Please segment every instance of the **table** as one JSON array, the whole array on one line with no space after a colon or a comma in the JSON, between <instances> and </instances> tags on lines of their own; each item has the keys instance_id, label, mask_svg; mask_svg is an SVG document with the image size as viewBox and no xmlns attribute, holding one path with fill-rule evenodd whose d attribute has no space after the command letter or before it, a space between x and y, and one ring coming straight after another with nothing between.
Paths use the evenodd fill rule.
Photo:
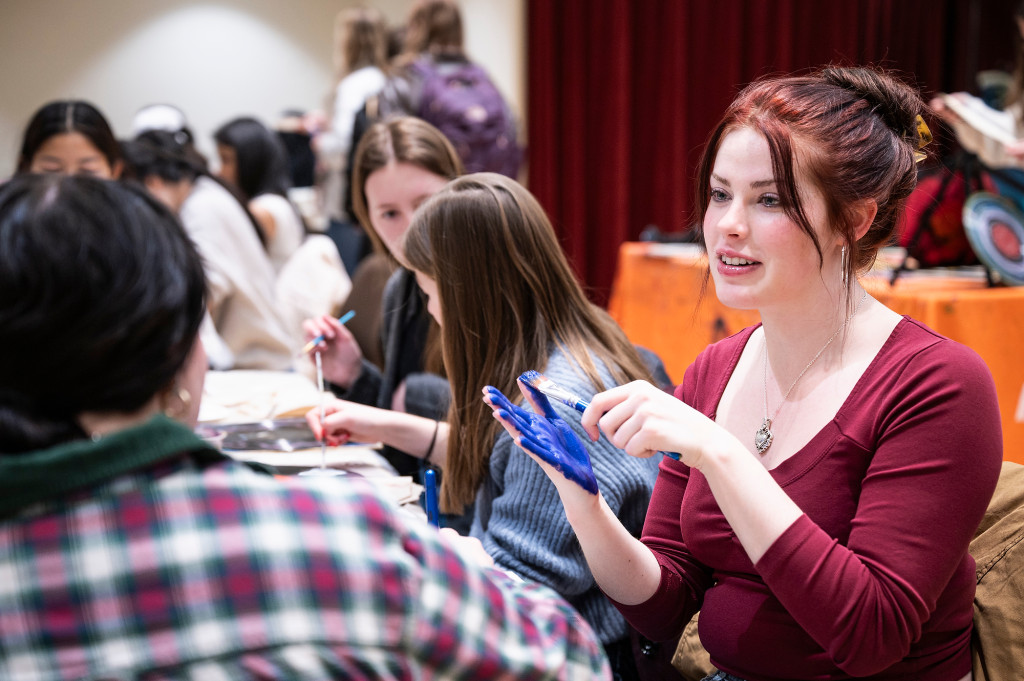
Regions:
<instances>
[{"instance_id":1,"label":"table","mask_svg":"<svg viewBox=\"0 0 1024 681\"><path fill-rule=\"evenodd\" d=\"M760 321L756 311L730 309L718 302L710 276L702 299L701 294L708 262L693 244L626 243L621 247L608 310L632 341L659 354L674 382L681 382L685 369L705 346ZM993 375L997 389L1004 439L1004 459L1024 464L1024 287L987 288L984 277L920 273L901 276L893 287L884 276L867 276L861 280L871 294L900 314L911 316L943 335L971 347L983 358Z\"/></svg>"},{"instance_id":2,"label":"table","mask_svg":"<svg viewBox=\"0 0 1024 681\"><path fill-rule=\"evenodd\" d=\"M197 431L201 435L207 435L216 444L217 426L242 423L264 423L268 430L279 424L299 418L319 404L320 394L314 382L306 375L293 372L242 370L208 372L205 381ZM422 516L418 501L423 488L408 476L400 476L379 451L379 444L349 444L325 448L326 466L361 475L372 483L386 496L403 508ZM262 450L224 450L225 454L237 459L270 465L282 474L295 474L321 464L321 450L318 445L286 451Z\"/></svg>"}]
</instances>

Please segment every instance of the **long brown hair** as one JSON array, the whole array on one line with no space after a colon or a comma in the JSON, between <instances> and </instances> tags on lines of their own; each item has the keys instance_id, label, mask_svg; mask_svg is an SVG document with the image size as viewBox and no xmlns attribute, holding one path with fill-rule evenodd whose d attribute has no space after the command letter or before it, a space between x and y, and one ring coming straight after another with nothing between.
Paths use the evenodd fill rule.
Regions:
<instances>
[{"instance_id":1,"label":"long brown hair","mask_svg":"<svg viewBox=\"0 0 1024 681\"><path fill-rule=\"evenodd\" d=\"M460 8L454 0L421 0L412 7L408 19L403 52L407 55L415 55L426 52L435 54L446 53L462 54L463 50L463 29Z\"/></svg>"},{"instance_id":2,"label":"long brown hair","mask_svg":"<svg viewBox=\"0 0 1024 681\"><path fill-rule=\"evenodd\" d=\"M325 107L328 120L334 119L338 88L343 79L354 71L370 66L376 66L384 72L387 68L388 29L383 15L375 8L358 6L343 9L335 16L333 48L333 61L335 74L332 88L325 98ZM350 131L335 131L343 135L352 135Z\"/></svg>"},{"instance_id":3,"label":"long brown hair","mask_svg":"<svg viewBox=\"0 0 1024 681\"><path fill-rule=\"evenodd\" d=\"M342 10L337 14L335 24L335 50L334 59L337 76L339 81L345 76L359 69L369 66L375 66L383 70L387 62L387 27L383 16L378 10L368 7L351 7Z\"/></svg>"},{"instance_id":4,"label":"long brown hair","mask_svg":"<svg viewBox=\"0 0 1024 681\"><path fill-rule=\"evenodd\" d=\"M448 416L450 431L441 495L442 508L453 512L472 502L488 468L489 456L500 427L480 397L483 385L493 385L509 395L518 394L515 377L530 368L543 372L552 349L560 348L597 388L604 389L595 360L602 362L617 384L651 376L628 338L606 312L589 302L571 270L549 221L536 199L516 181L495 173L480 173L459 178L421 205L404 240L404 255L411 267L436 281L442 310L447 316L441 328L443 354L453 396Z\"/></svg>"}]
</instances>

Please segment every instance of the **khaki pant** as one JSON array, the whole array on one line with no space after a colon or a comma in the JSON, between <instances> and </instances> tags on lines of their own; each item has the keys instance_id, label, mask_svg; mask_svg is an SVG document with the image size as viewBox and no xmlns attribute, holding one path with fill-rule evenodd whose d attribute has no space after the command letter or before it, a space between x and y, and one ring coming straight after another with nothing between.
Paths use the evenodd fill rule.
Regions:
<instances>
[{"instance_id":1,"label":"khaki pant","mask_svg":"<svg viewBox=\"0 0 1024 681\"><path fill-rule=\"evenodd\" d=\"M1024 465L1005 461L996 490L969 550L977 563L977 589L974 601L974 630L972 638L974 681L1007 681L1020 678L1024 667L1024 540Z\"/></svg>"}]
</instances>

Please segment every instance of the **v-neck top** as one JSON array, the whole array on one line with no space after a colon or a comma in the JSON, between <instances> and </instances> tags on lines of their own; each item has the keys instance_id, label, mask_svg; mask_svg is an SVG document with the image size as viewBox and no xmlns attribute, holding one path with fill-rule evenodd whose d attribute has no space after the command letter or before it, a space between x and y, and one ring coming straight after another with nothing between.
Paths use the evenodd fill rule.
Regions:
<instances>
[{"instance_id":1,"label":"v-neck top","mask_svg":"<svg viewBox=\"0 0 1024 681\"><path fill-rule=\"evenodd\" d=\"M864 372L835 416L801 449L769 472L803 512L754 565L742 548L701 473L667 457L662 461L642 537L663 567L659 590L645 604L617 607L643 633L656 640L676 637L698 608L700 639L718 668L751 681L848 678L958 680L969 671L975 564L967 549L994 489L1002 461L1001 423L993 379L984 362L971 349L943 337L914 320L904 317ZM713 420L723 393L755 326L708 347L692 364L674 395Z\"/></svg>"}]
</instances>

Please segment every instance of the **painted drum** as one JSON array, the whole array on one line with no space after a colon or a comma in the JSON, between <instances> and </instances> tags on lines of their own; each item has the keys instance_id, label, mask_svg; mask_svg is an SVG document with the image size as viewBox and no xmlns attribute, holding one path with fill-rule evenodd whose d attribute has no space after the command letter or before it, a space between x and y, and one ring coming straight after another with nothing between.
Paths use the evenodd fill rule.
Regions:
<instances>
[{"instance_id":1,"label":"painted drum","mask_svg":"<svg viewBox=\"0 0 1024 681\"><path fill-rule=\"evenodd\" d=\"M975 192L967 198L963 211L963 222L965 231L972 248L983 263L999 276L1004 283L1012 285L1024 285L1024 215L1011 200L988 192Z\"/></svg>"}]
</instances>

